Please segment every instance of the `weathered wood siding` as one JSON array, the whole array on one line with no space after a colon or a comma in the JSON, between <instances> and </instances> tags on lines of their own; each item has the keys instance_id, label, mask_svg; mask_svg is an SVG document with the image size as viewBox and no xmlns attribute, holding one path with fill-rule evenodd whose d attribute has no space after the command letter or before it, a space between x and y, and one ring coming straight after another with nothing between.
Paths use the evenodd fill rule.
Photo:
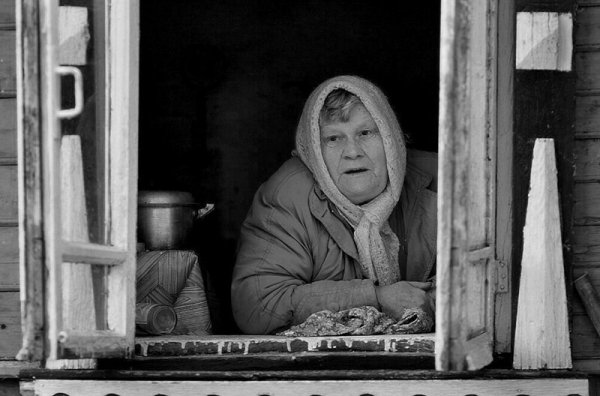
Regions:
<instances>
[{"instance_id":1,"label":"weathered wood siding","mask_svg":"<svg viewBox=\"0 0 600 396\"><path fill-rule=\"evenodd\" d=\"M573 279L587 272L596 288L600 292L600 0L579 0L576 18L574 63L577 79L576 85L575 160L575 177L573 219ZM574 296L572 308L572 351L575 367L593 371L600 371L600 339L584 310L578 296Z\"/></svg>"},{"instance_id":2,"label":"weathered wood siding","mask_svg":"<svg viewBox=\"0 0 600 396\"><path fill-rule=\"evenodd\" d=\"M514 109L513 202L513 262L514 266L512 288L514 292L519 291L520 269L523 253L523 231L526 215L531 169L533 148L536 138L553 138L555 142L563 247L564 264L566 268L567 286L571 281L571 270L573 262L572 242L573 238L572 222L574 206L574 158L576 105L575 101L576 83L576 73L552 70L528 70L516 69L514 77ZM577 1L573 0L516 0L516 12L542 12L575 13ZM570 286L567 290L568 299L571 299L572 289ZM516 314L516 302L513 298L513 309Z\"/></svg>"},{"instance_id":3,"label":"weathered wood siding","mask_svg":"<svg viewBox=\"0 0 600 396\"><path fill-rule=\"evenodd\" d=\"M16 115L17 110L16 97L16 37L15 14L15 0L0 0L0 359L13 358L17 352L21 342L18 263L17 186Z\"/></svg>"}]
</instances>

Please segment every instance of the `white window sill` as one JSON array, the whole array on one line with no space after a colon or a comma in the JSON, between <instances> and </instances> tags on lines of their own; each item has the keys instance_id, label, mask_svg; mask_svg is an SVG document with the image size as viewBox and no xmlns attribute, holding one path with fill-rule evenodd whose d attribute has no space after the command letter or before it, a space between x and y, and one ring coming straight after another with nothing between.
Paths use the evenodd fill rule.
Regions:
<instances>
[{"instance_id":1,"label":"white window sill","mask_svg":"<svg viewBox=\"0 0 600 396\"><path fill-rule=\"evenodd\" d=\"M179 336L137 337L135 341L136 356L147 357L182 356L205 355L242 355L268 353L328 352L384 352L434 354L434 348L435 332L425 334L395 335L351 336L301 337L242 335Z\"/></svg>"}]
</instances>

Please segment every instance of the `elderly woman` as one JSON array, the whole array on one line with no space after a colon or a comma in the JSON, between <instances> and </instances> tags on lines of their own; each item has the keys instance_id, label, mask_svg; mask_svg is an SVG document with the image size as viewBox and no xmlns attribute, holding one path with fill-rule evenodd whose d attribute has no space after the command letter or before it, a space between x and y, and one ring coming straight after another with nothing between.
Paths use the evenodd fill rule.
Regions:
<instances>
[{"instance_id":1,"label":"elderly woman","mask_svg":"<svg viewBox=\"0 0 600 396\"><path fill-rule=\"evenodd\" d=\"M240 245L232 281L232 302L234 318L242 331L250 334L269 334L303 322L312 314L324 310L339 311L357 307L372 306L398 320L406 309L417 307L431 314L432 305L429 278L434 274L436 236L436 200L434 176L437 168L434 154L407 152L402 131L391 108L382 92L368 81L354 76L341 76L326 81L313 91L306 103L297 129L295 154L259 188L241 231Z\"/></svg>"}]
</instances>

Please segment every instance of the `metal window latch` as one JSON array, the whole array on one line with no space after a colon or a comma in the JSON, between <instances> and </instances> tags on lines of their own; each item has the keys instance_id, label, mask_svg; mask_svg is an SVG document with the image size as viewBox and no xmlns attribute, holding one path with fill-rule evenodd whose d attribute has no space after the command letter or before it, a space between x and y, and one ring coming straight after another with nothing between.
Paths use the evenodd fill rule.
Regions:
<instances>
[{"instance_id":1,"label":"metal window latch","mask_svg":"<svg viewBox=\"0 0 600 396\"><path fill-rule=\"evenodd\" d=\"M508 279L509 275L508 266L506 262L501 260L495 260L496 266L497 277L496 278L496 293L508 293Z\"/></svg>"}]
</instances>

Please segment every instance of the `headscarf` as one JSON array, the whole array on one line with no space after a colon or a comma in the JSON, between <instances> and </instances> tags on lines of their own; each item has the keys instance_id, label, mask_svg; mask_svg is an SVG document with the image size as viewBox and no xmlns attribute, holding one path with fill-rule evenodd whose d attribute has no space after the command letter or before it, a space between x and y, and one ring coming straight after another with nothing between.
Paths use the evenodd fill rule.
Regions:
<instances>
[{"instance_id":1,"label":"headscarf","mask_svg":"<svg viewBox=\"0 0 600 396\"><path fill-rule=\"evenodd\" d=\"M399 199L406 171L406 150L403 134L393 111L383 93L369 81L355 76L338 76L324 82L311 93L304 107L296 133L296 151L303 162L309 168L322 191L354 229L354 239L359 255L359 261L364 276L382 285L392 284L401 279L398 261L399 240L390 227L387 220ZM355 205L339 191L328 171L321 150L319 116L325 100L329 93L337 89L343 89L357 96L375 121L382 138L387 162L388 182L383 192L372 200L362 205Z\"/></svg>"}]
</instances>

